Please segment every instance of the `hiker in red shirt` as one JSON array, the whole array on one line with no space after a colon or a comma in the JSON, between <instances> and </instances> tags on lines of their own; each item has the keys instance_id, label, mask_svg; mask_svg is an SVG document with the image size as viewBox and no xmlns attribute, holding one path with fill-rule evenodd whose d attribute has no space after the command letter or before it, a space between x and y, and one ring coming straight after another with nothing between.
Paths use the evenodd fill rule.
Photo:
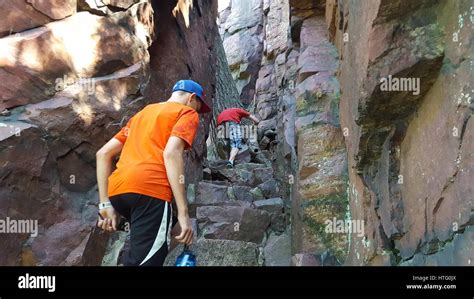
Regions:
<instances>
[{"instance_id":1,"label":"hiker in red shirt","mask_svg":"<svg viewBox=\"0 0 474 299\"><path fill-rule=\"evenodd\" d=\"M171 204L173 197L177 207L177 219L181 231L175 239L180 243L191 244L193 237L193 231L189 216L183 180L184 174L183 151L191 148L199 123L198 113L205 113L211 110L204 100L204 93L202 87L192 80L181 80L174 85L172 96L168 101L148 105L132 117L125 127L120 130L114 137L97 152L97 177L100 201L99 208L100 217L98 226L107 231L116 231L120 215L130 222L130 248L129 255L125 257L124 266L161 266L167 256L171 239L172 215ZM116 170L111 173L113 156L120 154Z\"/></svg>"},{"instance_id":2,"label":"hiker in red shirt","mask_svg":"<svg viewBox=\"0 0 474 299\"><path fill-rule=\"evenodd\" d=\"M252 120L255 124L259 124L259 119L245 110L240 108L231 108L223 110L218 116L217 121L217 126L224 125L224 124L228 125L229 129L227 133L230 140L231 151L230 152L229 159L227 163L227 168L232 168L234 165L234 161L236 156L241 148L242 140L240 124L242 118L248 118Z\"/></svg>"}]
</instances>

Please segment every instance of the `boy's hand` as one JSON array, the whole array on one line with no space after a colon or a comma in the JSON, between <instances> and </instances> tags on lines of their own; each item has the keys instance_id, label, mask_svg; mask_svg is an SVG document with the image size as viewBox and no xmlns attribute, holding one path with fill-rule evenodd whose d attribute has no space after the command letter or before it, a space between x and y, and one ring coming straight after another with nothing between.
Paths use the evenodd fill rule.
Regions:
<instances>
[{"instance_id":1,"label":"boy's hand","mask_svg":"<svg viewBox=\"0 0 474 299\"><path fill-rule=\"evenodd\" d=\"M257 126L260 122L260 120L256 117L254 115L250 115L249 117Z\"/></svg>"},{"instance_id":2,"label":"boy's hand","mask_svg":"<svg viewBox=\"0 0 474 299\"><path fill-rule=\"evenodd\" d=\"M117 225L119 220L119 216L118 213L116 213L115 209L111 207L112 208L103 209L99 211L100 218L98 222L97 226L103 229L110 232L118 230L117 229Z\"/></svg>"},{"instance_id":3,"label":"boy's hand","mask_svg":"<svg viewBox=\"0 0 474 299\"><path fill-rule=\"evenodd\" d=\"M193 230L192 226L191 221L188 214L186 213L187 214L178 215L178 220L180 228L181 226L181 231L179 235L175 238L179 243L183 243L187 245L191 245L192 244L193 236Z\"/></svg>"}]
</instances>

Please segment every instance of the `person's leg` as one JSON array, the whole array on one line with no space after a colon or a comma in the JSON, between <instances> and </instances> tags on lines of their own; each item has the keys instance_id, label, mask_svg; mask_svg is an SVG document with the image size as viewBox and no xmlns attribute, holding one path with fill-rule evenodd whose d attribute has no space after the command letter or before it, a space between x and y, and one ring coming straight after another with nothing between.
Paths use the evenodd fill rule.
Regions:
<instances>
[{"instance_id":1,"label":"person's leg","mask_svg":"<svg viewBox=\"0 0 474 299\"><path fill-rule=\"evenodd\" d=\"M236 157L239 151L239 148L237 148L232 146L231 149L230 153L229 162L231 162L232 166L234 163L235 157Z\"/></svg>"},{"instance_id":2,"label":"person's leg","mask_svg":"<svg viewBox=\"0 0 474 299\"><path fill-rule=\"evenodd\" d=\"M229 161L232 167L234 165L234 161L241 147L241 135L240 126L237 124L231 124L230 127L230 141L231 151L229 157Z\"/></svg>"},{"instance_id":3,"label":"person's leg","mask_svg":"<svg viewBox=\"0 0 474 299\"><path fill-rule=\"evenodd\" d=\"M170 240L169 237L172 211L171 204L165 201L144 195L137 194L132 198L133 204L131 213L130 232L130 253L128 259L124 264L126 266L162 266L168 253L168 248Z\"/></svg>"}]
</instances>

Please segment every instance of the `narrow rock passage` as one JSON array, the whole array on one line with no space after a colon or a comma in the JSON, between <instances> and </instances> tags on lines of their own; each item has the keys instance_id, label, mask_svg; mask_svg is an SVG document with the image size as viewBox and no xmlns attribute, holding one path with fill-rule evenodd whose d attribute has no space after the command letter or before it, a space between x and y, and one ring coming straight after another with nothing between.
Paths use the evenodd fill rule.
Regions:
<instances>
[{"instance_id":1,"label":"narrow rock passage","mask_svg":"<svg viewBox=\"0 0 474 299\"><path fill-rule=\"evenodd\" d=\"M249 163L249 154L247 150L247 156L237 161L235 168L227 170L224 160L208 161L204 167L203 180L194 185L188 186L188 198L190 214L195 224L196 234L196 240L191 248L196 255L199 266L227 266L290 265L291 243L287 230L285 212L283 201L279 195L278 183L274 177L272 168L263 163L254 163L255 159L251 158ZM179 246L169 254L166 264L171 266L183 248Z\"/></svg>"}]
</instances>

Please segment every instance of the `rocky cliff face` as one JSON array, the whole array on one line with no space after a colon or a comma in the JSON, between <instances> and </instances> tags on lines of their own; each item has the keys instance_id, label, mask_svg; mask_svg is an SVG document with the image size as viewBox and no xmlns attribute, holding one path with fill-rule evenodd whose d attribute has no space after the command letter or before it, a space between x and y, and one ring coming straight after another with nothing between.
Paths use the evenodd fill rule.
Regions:
<instances>
[{"instance_id":1,"label":"rocky cliff face","mask_svg":"<svg viewBox=\"0 0 474 299\"><path fill-rule=\"evenodd\" d=\"M215 55L213 44L218 32L216 25L217 7L213 1L194 1L192 10L182 0L174 11L177 1L133 1L31 1L16 0L1 2L0 46L0 123L0 218L39 220L39 236L35 238L25 234L4 234L0 236L3 248L0 258L1 265L97 265L101 263L109 236L95 229L98 199L95 175L95 153L136 112L149 103L163 101L169 97L172 85L177 79L191 77L203 85L209 97L213 97L215 82ZM209 117L203 119L195 144L187 159L194 162L187 168L189 182L200 180L202 158L206 155L205 139L208 133Z\"/></svg>"},{"instance_id":2,"label":"rocky cliff face","mask_svg":"<svg viewBox=\"0 0 474 299\"><path fill-rule=\"evenodd\" d=\"M262 120L258 127L258 144L252 143L239 155L239 165L231 171L218 160L219 148L211 147L213 157L207 155L206 141L216 143L215 128L210 115L204 116L192 150L187 156L188 199L197 237L194 248L200 265L375 265L472 265L474 258L474 189L474 145L473 98L474 8L468 1L336 0L228 0L214 1L79 0L49 1L12 0L0 2L0 176L0 218L39 220L39 237L24 234L1 234L0 265L116 265L127 239L124 233L109 235L94 229L98 203L95 173L95 153L132 115L147 104L166 100L176 79L191 77L204 85L207 95L218 101L213 117L226 107L241 106L251 110ZM171 266L180 248L171 253L166 263Z\"/></svg>"},{"instance_id":3,"label":"rocky cliff face","mask_svg":"<svg viewBox=\"0 0 474 299\"><path fill-rule=\"evenodd\" d=\"M473 194L472 183L473 179L472 96L473 46L473 7L468 2L416 1L408 3L401 1L337 1L332 1L327 13L331 35L342 58L340 70L341 100L340 111L342 128L347 130L345 141L348 151L350 184L349 189L352 218L364 220L366 224L365 237L352 236L348 264L461 265L472 264L474 240L472 226ZM391 91L384 89L381 79L390 77L401 79L413 78L419 81L418 89Z\"/></svg>"},{"instance_id":4,"label":"rocky cliff face","mask_svg":"<svg viewBox=\"0 0 474 299\"><path fill-rule=\"evenodd\" d=\"M245 40L263 40L263 46L258 60L253 59L253 65L258 67L253 106L256 113L263 121L258 125L260 148L270 158L284 199L291 218L292 251L294 255L293 263L299 265L308 265L325 264L319 260L329 252L344 261L347 250L347 234L326 234L324 228L325 220L335 218L345 220L348 206L346 193L347 177L346 156L338 116L339 86L335 75L338 65L336 49L329 43L324 16L324 4L307 1L255 1L253 6L247 7L248 11L240 15L244 20L255 11L261 11L263 28L262 32L245 28L233 34L227 28L229 22L240 23L239 14L233 12L242 10L241 4L224 1L225 10L221 9L221 34L223 30L224 46L230 61L234 60L235 53L248 53L247 47L252 43L230 43L239 36L246 36ZM235 60L234 70L239 70L247 66L249 59L241 57ZM228 20L233 14L235 19Z\"/></svg>"},{"instance_id":5,"label":"rocky cliff face","mask_svg":"<svg viewBox=\"0 0 474 299\"><path fill-rule=\"evenodd\" d=\"M268 150L281 186L292 209L292 245L295 264L320 264L315 255L328 251L349 265L472 265L474 241L472 230L473 191L471 185L473 169L471 128L473 108L472 99L473 7L466 1L444 3L440 1L303 1L289 1L253 1L252 6L246 7L246 16L255 16L253 24L263 24L262 32L248 27L232 32L227 24L242 22L232 18L235 1L226 1L221 10L221 33L239 85L240 70L252 64L258 69L254 99L255 112L264 120L259 127L262 149ZM327 231L327 220L344 221L344 225L351 223L350 233ZM263 48L251 47L251 42L238 44L239 36L249 40L263 39ZM296 174L294 185L289 184L285 176ZM363 230L355 231L357 224L363 224ZM256 11L262 11L262 20L256 16ZM249 59L261 52L261 59ZM251 88L251 79L244 82Z\"/></svg>"},{"instance_id":6,"label":"rocky cliff face","mask_svg":"<svg viewBox=\"0 0 474 299\"><path fill-rule=\"evenodd\" d=\"M263 9L261 0L250 0L246 1L230 0L225 1L219 1L219 26L224 46L226 50L228 63L242 102L248 104L252 102L255 92L255 84L258 74L263 47L263 40L262 36L263 26Z\"/></svg>"}]
</instances>

